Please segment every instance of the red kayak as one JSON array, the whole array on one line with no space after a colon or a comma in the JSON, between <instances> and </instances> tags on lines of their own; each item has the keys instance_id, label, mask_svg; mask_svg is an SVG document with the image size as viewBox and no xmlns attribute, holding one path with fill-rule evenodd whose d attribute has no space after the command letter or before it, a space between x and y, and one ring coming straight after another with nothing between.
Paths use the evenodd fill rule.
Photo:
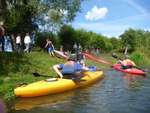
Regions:
<instances>
[{"instance_id":1,"label":"red kayak","mask_svg":"<svg viewBox=\"0 0 150 113\"><path fill-rule=\"evenodd\" d=\"M123 69L121 68L121 64L115 64L111 67L113 67L113 69L123 72L136 75L145 75L145 72L139 69L135 68Z\"/></svg>"}]
</instances>

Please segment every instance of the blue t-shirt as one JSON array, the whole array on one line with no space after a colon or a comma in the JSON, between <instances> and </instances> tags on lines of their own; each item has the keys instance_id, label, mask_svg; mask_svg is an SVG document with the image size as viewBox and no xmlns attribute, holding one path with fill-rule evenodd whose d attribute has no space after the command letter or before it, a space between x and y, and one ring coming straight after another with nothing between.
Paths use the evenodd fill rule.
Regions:
<instances>
[{"instance_id":1,"label":"blue t-shirt","mask_svg":"<svg viewBox=\"0 0 150 113\"><path fill-rule=\"evenodd\" d=\"M73 64L75 65L67 65L61 64L59 65L62 70L62 74L72 74L76 72L80 72L82 69L82 65L78 63Z\"/></svg>"}]
</instances>

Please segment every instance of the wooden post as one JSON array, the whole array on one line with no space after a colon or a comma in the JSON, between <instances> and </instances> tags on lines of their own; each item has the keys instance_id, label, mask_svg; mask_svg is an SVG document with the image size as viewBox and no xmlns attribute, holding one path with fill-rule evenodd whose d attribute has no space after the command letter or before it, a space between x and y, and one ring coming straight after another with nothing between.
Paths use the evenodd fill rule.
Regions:
<instances>
[{"instance_id":1,"label":"wooden post","mask_svg":"<svg viewBox=\"0 0 150 113\"><path fill-rule=\"evenodd\" d=\"M127 55L128 47L129 46L126 46L124 54Z\"/></svg>"}]
</instances>

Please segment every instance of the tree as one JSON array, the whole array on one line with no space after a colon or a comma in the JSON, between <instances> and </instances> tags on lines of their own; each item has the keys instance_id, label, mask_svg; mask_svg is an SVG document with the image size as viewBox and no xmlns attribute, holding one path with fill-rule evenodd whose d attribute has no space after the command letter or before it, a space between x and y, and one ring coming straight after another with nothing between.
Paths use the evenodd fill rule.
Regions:
<instances>
[{"instance_id":1,"label":"tree","mask_svg":"<svg viewBox=\"0 0 150 113\"><path fill-rule=\"evenodd\" d=\"M80 44L82 47L82 49L86 49L86 48L90 47L90 38L91 40L90 36L91 37L89 32L88 32L83 29L80 29L76 30L76 43Z\"/></svg>"},{"instance_id":2,"label":"tree","mask_svg":"<svg viewBox=\"0 0 150 113\"><path fill-rule=\"evenodd\" d=\"M121 45L120 47L121 43L120 39L118 39L114 37L113 37L109 39L111 40L110 41L112 45L112 49L120 49Z\"/></svg>"},{"instance_id":3,"label":"tree","mask_svg":"<svg viewBox=\"0 0 150 113\"><path fill-rule=\"evenodd\" d=\"M92 37L93 42L92 40L91 44L94 49L95 48L99 48L104 50L106 47L105 41L99 36L98 35L94 37Z\"/></svg>"},{"instance_id":4,"label":"tree","mask_svg":"<svg viewBox=\"0 0 150 113\"><path fill-rule=\"evenodd\" d=\"M60 32L59 30L58 36L60 40L60 42L63 46L65 50L72 50L73 48L73 46L76 42L76 36L75 31L71 26L65 25L62 27L61 26Z\"/></svg>"},{"instance_id":5,"label":"tree","mask_svg":"<svg viewBox=\"0 0 150 113\"><path fill-rule=\"evenodd\" d=\"M0 21L4 21L6 23L4 23L8 31L12 32L16 31L17 32L24 31L22 32L30 31L33 29L37 28L37 25L40 25L45 27L45 30L53 31L57 29L66 23L73 21L74 17L76 16L76 12L80 10L80 5L83 0L0 0Z\"/></svg>"},{"instance_id":6,"label":"tree","mask_svg":"<svg viewBox=\"0 0 150 113\"><path fill-rule=\"evenodd\" d=\"M136 34L135 30L131 29L128 30L124 32L126 33L124 33L120 36L122 43L125 48L127 45L130 51L134 51L136 47Z\"/></svg>"}]
</instances>

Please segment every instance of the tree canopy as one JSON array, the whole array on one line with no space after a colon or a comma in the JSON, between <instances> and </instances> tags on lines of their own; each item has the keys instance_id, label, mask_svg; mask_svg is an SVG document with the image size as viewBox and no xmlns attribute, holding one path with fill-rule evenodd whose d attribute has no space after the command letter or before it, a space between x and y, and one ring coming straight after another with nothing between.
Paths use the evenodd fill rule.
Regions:
<instances>
[{"instance_id":1,"label":"tree canopy","mask_svg":"<svg viewBox=\"0 0 150 113\"><path fill-rule=\"evenodd\" d=\"M43 30L48 30L50 31L59 29L60 26L69 22L73 21L73 20L76 15L76 14L80 9L80 5L83 0L0 0L0 21L4 21L4 24L8 32L25 32L33 30L33 29L37 29L38 25L42 26L42 31L45 26L45 29Z\"/></svg>"}]
</instances>

